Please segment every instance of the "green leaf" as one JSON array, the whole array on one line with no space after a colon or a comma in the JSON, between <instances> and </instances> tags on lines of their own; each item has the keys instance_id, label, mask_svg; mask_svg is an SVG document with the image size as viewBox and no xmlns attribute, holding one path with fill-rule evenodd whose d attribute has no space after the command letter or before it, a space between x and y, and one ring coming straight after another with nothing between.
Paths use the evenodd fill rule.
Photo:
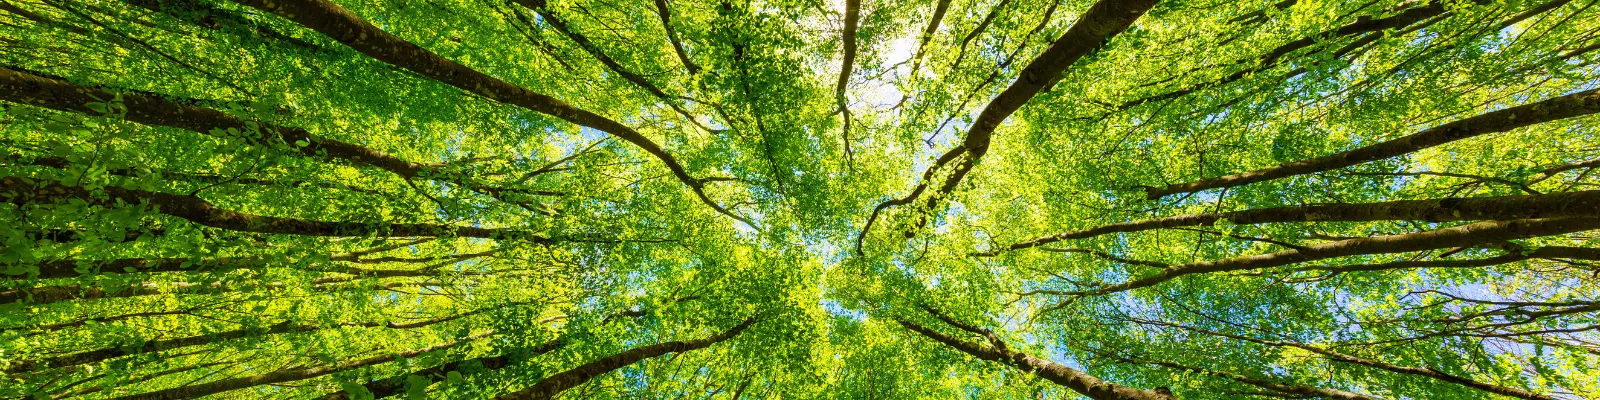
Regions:
<instances>
[{"instance_id":1,"label":"green leaf","mask_svg":"<svg viewBox=\"0 0 1600 400\"><path fill-rule=\"evenodd\" d=\"M370 400L374 398L374 394L364 386L355 382L345 381L340 381L339 383L344 392L348 394L351 399L356 400Z\"/></svg>"},{"instance_id":2,"label":"green leaf","mask_svg":"<svg viewBox=\"0 0 1600 400\"><path fill-rule=\"evenodd\" d=\"M423 400L427 398L426 391L431 382L428 378L416 375L408 375L406 383L406 390L407 398L413 400Z\"/></svg>"},{"instance_id":3,"label":"green leaf","mask_svg":"<svg viewBox=\"0 0 1600 400\"><path fill-rule=\"evenodd\" d=\"M5 266L4 273L7 275L18 276L31 274L37 272L37 266L29 265L10 264Z\"/></svg>"}]
</instances>

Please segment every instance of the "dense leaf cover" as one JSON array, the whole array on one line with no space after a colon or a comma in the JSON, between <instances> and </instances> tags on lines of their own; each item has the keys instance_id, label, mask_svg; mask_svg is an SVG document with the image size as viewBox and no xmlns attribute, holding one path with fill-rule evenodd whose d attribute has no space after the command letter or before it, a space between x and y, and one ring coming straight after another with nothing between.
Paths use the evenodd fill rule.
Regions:
<instances>
[{"instance_id":1,"label":"dense leaf cover","mask_svg":"<svg viewBox=\"0 0 1600 400\"><path fill-rule=\"evenodd\" d=\"M1600 397L1600 4L1594 0L922 0L653 0L0 0L0 241L0 398L612 398L1575 399Z\"/></svg>"}]
</instances>

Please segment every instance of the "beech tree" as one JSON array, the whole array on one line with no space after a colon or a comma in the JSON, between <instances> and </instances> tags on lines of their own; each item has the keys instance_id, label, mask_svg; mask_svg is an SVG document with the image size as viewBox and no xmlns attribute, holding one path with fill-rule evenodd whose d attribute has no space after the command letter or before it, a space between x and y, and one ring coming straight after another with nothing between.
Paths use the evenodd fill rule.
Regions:
<instances>
[{"instance_id":1,"label":"beech tree","mask_svg":"<svg viewBox=\"0 0 1600 400\"><path fill-rule=\"evenodd\" d=\"M663 398L1086 398L1099 400L1260 399L1585 399L1600 395L1600 4L1593 0L1177 1L1173 0L687 1L498 0L0 0L0 277L0 398L227 398Z\"/></svg>"}]
</instances>

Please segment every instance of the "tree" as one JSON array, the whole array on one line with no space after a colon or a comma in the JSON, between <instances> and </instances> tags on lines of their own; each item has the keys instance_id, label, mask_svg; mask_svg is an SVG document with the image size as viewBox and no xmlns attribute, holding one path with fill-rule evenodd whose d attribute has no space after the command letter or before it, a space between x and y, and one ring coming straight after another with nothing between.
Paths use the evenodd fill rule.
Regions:
<instances>
[{"instance_id":1,"label":"tree","mask_svg":"<svg viewBox=\"0 0 1600 400\"><path fill-rule=\"evenodd\" d=\"M0 0L0 240L0 398L613 398L1576 399L1600 394L1600 140L1600 3L1580 0L1373 1L1369 2L1088 0L753 2L533 0Z\"/></svg>"}]
</instances>

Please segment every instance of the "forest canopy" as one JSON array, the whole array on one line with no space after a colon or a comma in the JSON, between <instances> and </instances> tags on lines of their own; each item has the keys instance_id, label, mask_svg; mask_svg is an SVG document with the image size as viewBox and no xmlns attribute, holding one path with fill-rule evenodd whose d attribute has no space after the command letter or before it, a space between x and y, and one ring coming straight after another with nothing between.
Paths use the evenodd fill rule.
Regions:
<instances>
[{"instance_id":1,"label":"forest canopy","mask_svg":"<svg viewBox=\"0 0 1600 400\"><path fill-rule=\"evenodd\" d=\"M1600 1L1588 0L0 0L0 398L636 399L911 398L1158 400L1193 399L1600 399Z\"/></svg>"}]
</instances>

